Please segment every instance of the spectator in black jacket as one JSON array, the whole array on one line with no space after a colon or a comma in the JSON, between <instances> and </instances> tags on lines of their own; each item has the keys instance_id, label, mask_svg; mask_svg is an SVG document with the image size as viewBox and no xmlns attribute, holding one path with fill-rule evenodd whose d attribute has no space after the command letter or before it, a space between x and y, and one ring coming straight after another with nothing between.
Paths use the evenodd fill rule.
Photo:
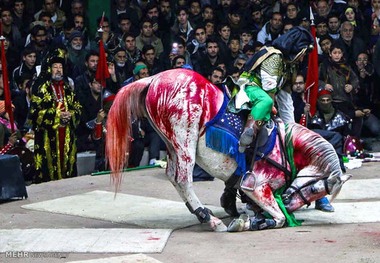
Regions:
<instances>
[{"instance_id":1,"label":"spectator in black jacket","mask_svg":"<svg viewBox=\"0 0 380 263\"><path fill-rule=\"evenodd\" d=\"M197 61L193 61L194 70L201 74L202 75L207 78L207 77L210 73L210 70L214 67L222 63L224 63L224 59L220 56L218 43L216 39L214 38L208 38L206 41L206 56L202 57L201 59Z\"/></svg>"}]
</instances>

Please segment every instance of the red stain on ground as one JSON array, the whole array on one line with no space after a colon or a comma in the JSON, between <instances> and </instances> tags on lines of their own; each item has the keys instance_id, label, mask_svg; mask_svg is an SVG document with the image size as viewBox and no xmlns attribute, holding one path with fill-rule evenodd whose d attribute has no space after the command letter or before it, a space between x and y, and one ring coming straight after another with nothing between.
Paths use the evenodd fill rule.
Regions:
<instances>
[{"instance_id":1,"label":"red stain on ground","mask_svg":"<svg viewBox=\"0 0 380 263\"><path fill-rule=\"evenodd\" d=\"M152 237L150 237L146 240L160 240L160 238Z\"/></svg>"},{"instance_id":2,"label":"red stain on ground","mask_svg":"<svg viewBox=\"0 0 380 263\"><path fill-rule=\"evenodd\" d=\"M373 232L365 231L367 232L363 232L363 234L368 236L373 237L377 239L380 239L380 232Z\"/></svg>"}]
</instances>

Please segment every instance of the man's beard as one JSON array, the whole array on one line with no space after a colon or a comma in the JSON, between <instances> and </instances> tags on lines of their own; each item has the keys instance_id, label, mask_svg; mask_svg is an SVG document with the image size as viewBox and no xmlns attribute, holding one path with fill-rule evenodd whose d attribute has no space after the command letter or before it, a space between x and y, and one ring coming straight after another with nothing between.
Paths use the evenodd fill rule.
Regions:
<instances>
[{"instance_id":1,"label":"man's beard","mask_svg":"<svg viewBox=\"0 0 380 263\"><path fill-rule=\"evenodd\" d=\"M332 113L334 112L334 108L332 104L332 103L325 104L323 103L318 103L318 106L321 112L325 114Z\"/></svg>"},{"instance_id":2,"label":"man's beard","mask_svg":"<svg viewBox=\"0 0 380 263\"><path fill-rule=\"evenodd\" d=\"M47 43L47 41L43 40L42 41L36 42L36 45L39 47L46 47Z\"/></svg>"},{"instance_id":3,"label":"man's beard","mask_svg":"<svg viewBox=\"0 0 380 263\"><path fill-rule=\"evenodd\" d=\"M96 90L92 89L93 94L97 95L101 95L101 91Z\"/></svg>"},{"instance_id":4,"label":"man's beard","mask_svg":"<svg viewBox=\"0 0 380 263\"><path fill-rule=\"evenodd\" d=\"M124 67L125 66L125 62L118 62L115 64L119 67Z\"/></svg>"},{"instance_id":5,"label":"man's beard","mask_svg":"<svg viewBox=\"0 0 380 263\"><path fill-rule=\"evenodd\" d=\"M74 50L79 51L82 49L82 45L81 44L77 45L71 44L71 46Z\"/></svg>"},{"instance_id":6,"label":"man's beard","mask_svg":"<svg viewBox=\"0 0 380 263\"><path fill-rule=\"evenodd\" d=\"M51 77L53 81L59 81L63 79L63 75L59 74L54 74L56 75L52 75L52 77Z\"/></svg>"},{"instance_id":7,"label":"man's beard","mask_svg":"<svg viewBox=\"0 0 380 263\"><path fill-rule=\"evenodd\" d=\"M212 55L208 53L209 54L207 54L210 59L213 59L217 57L217 54Z\"/></svg>"}]
</instances>

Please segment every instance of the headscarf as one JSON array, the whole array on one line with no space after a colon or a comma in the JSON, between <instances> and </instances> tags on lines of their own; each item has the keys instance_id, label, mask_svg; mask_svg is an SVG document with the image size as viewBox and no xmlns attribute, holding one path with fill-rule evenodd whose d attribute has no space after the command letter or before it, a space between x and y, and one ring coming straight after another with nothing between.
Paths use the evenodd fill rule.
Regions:
<instances>
[{"instance_id":1,"label":"headscarf","mask_svg":"<svg viewBox=\"0 0 380 263\"><path fill-rule=\"evenodd\" d=\"M318 94L318 100L317 102L319 111L323 114L325 121L328 122L330 121L334 114L335 110L332 104L332 99L331 92L326 90L321 90ZM330 98L331 102L329 103L321 103L321 99L323 98L326 97Z\"/></svg>"}]
</instances>

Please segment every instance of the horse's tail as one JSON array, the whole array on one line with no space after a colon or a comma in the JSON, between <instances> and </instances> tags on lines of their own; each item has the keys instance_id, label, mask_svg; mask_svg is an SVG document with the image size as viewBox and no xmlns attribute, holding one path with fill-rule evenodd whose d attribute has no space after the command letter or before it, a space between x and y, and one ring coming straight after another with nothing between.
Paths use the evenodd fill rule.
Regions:
<instances>
[{"instance_id":1,"label":"horse's tail","mask_svg":"<svg viewBox=\"0 0 380 263\"><path fill-rule=\"evenodd\" d=\"M115 191L117 191L120 187L122 175L121 177L123 168L128 164L128 160L130 149L130 145L132 137L132 121L137 118L143 116L145 107L144 100L145 96L144 95L149 83L145 81L137 81L130 84L121 89L117 94L112 106L107 117L107 131L105 147L105 153L107 162L110 168L112 181L115 185Z\"/></svg>"}]
</instances>

